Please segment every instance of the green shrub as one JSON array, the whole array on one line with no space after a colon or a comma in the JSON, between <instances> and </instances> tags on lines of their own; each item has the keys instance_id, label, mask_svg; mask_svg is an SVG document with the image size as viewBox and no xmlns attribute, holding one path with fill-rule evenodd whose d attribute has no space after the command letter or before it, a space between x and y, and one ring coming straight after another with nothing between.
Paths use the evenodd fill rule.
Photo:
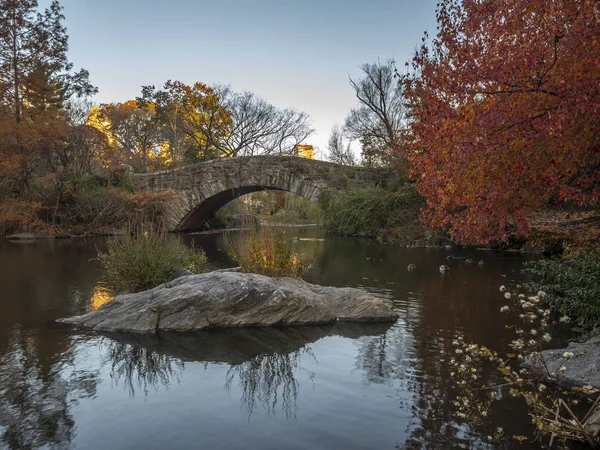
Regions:
<instances>
[{"instance_id":1,"label":"green shrub","mask_svg":"<svg viewBox=\"0 0 600 450\"><path fill-rule=\"evenodd\" d=\"M298 256L293 247L293 238L287 231L270 227L264 227L258 228L250 223L244 225L239 233L238 238L234 240L228 233L225 237L225 242L230 255L241 267L245 273L257 273L274 277L290 277L299 278L307 267L300 262Z\"/></svg>"},{"instance_id":2,"label":"green shrub","mask_svg":"<svg viewBox=\"0 0 600 450\"><path fill-rule=\"evenodd\" d=\"M194 273L200 273L206 262L206 254L200 249L192 249L187 247L179 240L163 234L151 233L145 235L129 236L124 239L113 239L108 242L108 252L99 254L99 259L105 270L110 288L117 293L130 292L137 292L153 288L167 281L170 274L175 268L183 267Z\"/></svg>"},{"instance_id":3,"label":"green shrub","mask_svg":"<svg viewBox=\"0 0 600 450\"><path fill-rule=\"evenodd\" d=\"M424 206L424 202L413 184L407 184L398 188L397 192L392 192L382 189L367 189L347 192L335 197L331 197L322 202L325 212L324 224L327 231L333 233L352 236L377 237L405 244L410 244L423 236L426 230L419 221L420 208Z\"/></svg>"},{"instance_id":4,"label":"green shrub","mask_svg":"<svg viewBox=\"0 0 600 450\"><path fill-rule=\"evenodd\" d=\"M539 281L531 283L531 287L535 290L542 290L548 294L551 308L556 311L569 317L586 330L590 330L600 327L600 254L595 251L581 253L569 260L553 260L547 259L528 263L525 270L539 277Z\"/></svg>"}]
</instances>

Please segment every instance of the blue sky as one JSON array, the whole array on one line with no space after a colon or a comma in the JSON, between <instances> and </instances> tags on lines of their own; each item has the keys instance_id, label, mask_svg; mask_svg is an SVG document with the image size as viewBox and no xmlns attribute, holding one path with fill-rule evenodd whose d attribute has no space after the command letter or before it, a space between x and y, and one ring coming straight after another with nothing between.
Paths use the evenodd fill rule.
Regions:
<instances>
[{"instance_id":1,"label":"blue sky","mask_svg":"<svg viewBox=\"0 0 600 450\"><path fill-rule=\"evenodd\" d=\"M91 81L101 90L94 100L99 103L124 101L139 95L142 84L162 85L168 78L189 83L200 81L209 84L231 84L234 89L253 91L275 105L303 110L311 115L317 133L306 142L324 149L331 128L336 122L341 124L356 100L347 78L358 75L362 63L394 58L400 68L411 57L425 30L435 35L435 0L309 0L299 1L277 0L169 0L62 0L70 41L70 57L76 68L83 67L91 72ZM40 1L42 7L49 1Z\"/></svg>"}]
</instances>

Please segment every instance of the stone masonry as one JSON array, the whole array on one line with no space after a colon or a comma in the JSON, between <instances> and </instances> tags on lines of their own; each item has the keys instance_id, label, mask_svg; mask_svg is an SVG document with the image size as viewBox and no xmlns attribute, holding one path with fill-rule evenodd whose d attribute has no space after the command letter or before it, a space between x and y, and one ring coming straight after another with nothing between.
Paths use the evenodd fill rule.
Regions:
<instances>
[{"instance_id":1,"label":"stone masonry","mask_svg":"<svg viewBox=\"0 0 600 450\"><path fill-rule=\"evenodd\" d=\"M222 158L175 169L144 174L133 174L133 181L140 188L145 188L155 192L172 191L175 195L175 200L167 213L167 225L170 231L185 231L197 229L220 208L230 201L249 193L264 190L279 190L291 192L318 204L324 191L333 194L346 190L379 186L399 177L398 172L390 168L371 168L342 166L334 163L294 157L268 156L248 156L250 157Z\"/></svg>"}]
</instances>

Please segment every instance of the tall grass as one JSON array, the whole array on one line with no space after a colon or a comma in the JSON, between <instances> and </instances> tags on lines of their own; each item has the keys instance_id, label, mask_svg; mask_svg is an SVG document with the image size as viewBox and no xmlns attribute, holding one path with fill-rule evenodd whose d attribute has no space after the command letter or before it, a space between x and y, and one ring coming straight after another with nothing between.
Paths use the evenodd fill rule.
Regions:
<instances>
[{"instance_id":1,"label":"tall grass","mask_svg":"<svg viewBox=\"0 0 600 450\"><path fill-rule=\"evenodd\" d=\"M293 245L293 239L288 230L279 229L275 227L257 227L252 223L244 223L236 239L230 234L225 234L225 243L230 255L240 266L245 273L257 273L274 277L288 277L299 278L308 267L301 263Z\"/></svg>"},{"instance_id":2,"label":"tall grass","mask_svg":"<svg viewBox=\"0 0 600 450\"><path fill-rule=\"evenodd\" d=\"M413 184L405 184L393 192L378 188L350 191L342 194L329 200L324 206L325 216L324 224L327 231L343 235L380 238L408 245L423 237L426 231L419 221L420 209L425 205L424 201Z\"/></svg>"},{"instance_id":3,"label":"tall grass","mask_svg":"<svg viewBox=\"0 0 600 450\"><path fill-rule=\"evenodd\" d=\"M200 249L187 248L177 237L155 232L149 232L129 235L122 239L113 239L108 242L108 249L106 253L100 252L98 256L106 274L108 284L114 293L137 292L153 288L167 281L171 273L175 268L182 267L194 273L200 273L206 262L206 254Z\"/></svg>"}]
</instances>

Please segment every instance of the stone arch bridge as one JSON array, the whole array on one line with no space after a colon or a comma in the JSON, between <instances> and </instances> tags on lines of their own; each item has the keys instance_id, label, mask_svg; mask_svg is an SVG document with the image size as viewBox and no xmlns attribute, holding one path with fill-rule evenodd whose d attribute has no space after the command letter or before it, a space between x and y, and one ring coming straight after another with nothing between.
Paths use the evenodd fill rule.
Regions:
<instances>
[{"instance_id":1,"label":"stone arch bridge","mask_svg":"<svg viewBox=\"0 0 600 450\"><path fill-rule=\"evenodd\" d=\"M390 168L371 168L342 166L334 163L294 157L268 156L250 156L248 157L222 158L175 169L144 174L134 174L133 179L136 186L156 192L171 191L175 194L175 200L170 206L166 217L167 226L170 231L191 231L200 229L204 222L225 204L243 195L253 192L267 190L278 190L291 192L318 204L323 192L334 193L351 189L380 186L400 177L398 171Z\"/></svg>"}]
</instances>

